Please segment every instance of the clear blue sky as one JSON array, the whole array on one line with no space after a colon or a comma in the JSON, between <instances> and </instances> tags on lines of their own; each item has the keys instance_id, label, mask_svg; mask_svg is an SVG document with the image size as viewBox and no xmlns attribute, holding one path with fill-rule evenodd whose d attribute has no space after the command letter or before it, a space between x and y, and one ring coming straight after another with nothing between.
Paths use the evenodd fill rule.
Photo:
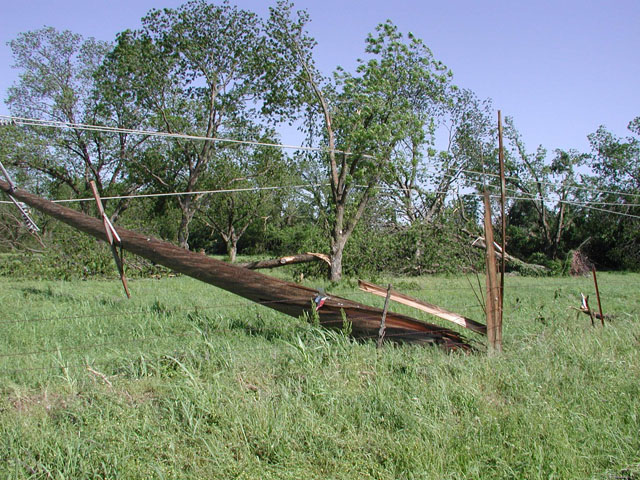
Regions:
<instances>
[{"instance_id":1,"label":"clear blue sky","mask_svg":"<svg viewBox=\"0 0 640 480\"><path fill-rule=\"evenodd\" d=\"M362 52L366 35L378 23L390 18L404 31L411 31L425 41L437 57L453 70L455 83L474 91L481 97L490 97L503 114L513 116L530 150L541 144L551 150L556 148L588 150L586 135L602 124L619 135L625 135L627 122L640 114L640 1L636 0L534 0L527 1L509 0L387 0L298 0L295 6L309 10L312 20L310 31L318 42L316 57L320 68L328 75L338 64L350 69ZM11 68L12 58L7 43L19 33L47 25L110 41L121 30L138 27L140 19L150 8L175 7L185 2L172 0L46 0L0 0L0 94L6 99L6 89L17 79L17 71ZM273 2L253 0L232 0L236 5L264 14ZM2 103L0 113L7 114L7 107ZM290 140L284 132L282 141Z\"/></svg>"}]
</instances>

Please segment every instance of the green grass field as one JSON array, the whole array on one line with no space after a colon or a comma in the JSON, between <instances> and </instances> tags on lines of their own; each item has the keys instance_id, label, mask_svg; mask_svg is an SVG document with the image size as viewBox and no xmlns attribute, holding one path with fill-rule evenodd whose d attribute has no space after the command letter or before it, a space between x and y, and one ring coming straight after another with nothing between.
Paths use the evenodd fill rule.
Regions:
<instances>
[{"instance_id":1,"label":"green grass field","mask_svg":"<svg viewBox=\"0 0 640 480\"><path fill-rule=\"evenodd\" d=\"M388 345L379 351L373 342L355 343L340 332L327 332L186 277L130 281L133 299L127 300L118 281L22 281L0 278L0 374L1 478L224 478L353 479L374 478L475 479L498 478L529 479L640 479L640 274L601 274L599 280L605 312L616 316L605 328L592 328L589 317L569 309L580 305L580 291L590 295L596 305L591 278L506 278L504 354L489 358L480 346L476 354L448 354L436 348ZM373 280L482 321L482 312L465 276ZM345 281L330 292L381 307L383 300L358 291L355 282ZM428 319L426 315L394 304L393 310Z\"/></svg>"}]
</instances>

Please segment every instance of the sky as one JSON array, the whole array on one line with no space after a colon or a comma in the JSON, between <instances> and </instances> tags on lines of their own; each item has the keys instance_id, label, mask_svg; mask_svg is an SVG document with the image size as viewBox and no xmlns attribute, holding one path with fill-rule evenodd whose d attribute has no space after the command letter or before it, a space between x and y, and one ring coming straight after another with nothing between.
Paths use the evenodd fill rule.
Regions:
<instances>
[{"instance_id":1,"label":"sky","mask_svg":"<svg viewBox=\"0 0 640 480\"><path fill-rule=\"evenodd\" d=\"M311 19L309 30L318 43L314 54L319 67L327 76L339 65L351 70L363 54L364 40L377 24L390 18L403 32L412 32L423 40L436 57L453 71L455 85L473 90L480 98L491 98L495 108L512 117L530 152L540 144L551 151L557 148L589 151L587 135L603 125L619 136L627 135L627 123L640 114L640 1L636 0L439 0L297 0L294 5L309 12ZM17 81L19 72L12 68L13 61L10 49L6 43L22 32L49 26L112 42L119 31L140 27L140 18L152 8L176 7L185 2L170 0L26 0L18 1L0 0L0 114L9 114L5 101L8 87ZM231 0L231 3L263 15L275 1ZM295 133L283 131L282 143L296 143Z\"/></svg>"}]
</instances>

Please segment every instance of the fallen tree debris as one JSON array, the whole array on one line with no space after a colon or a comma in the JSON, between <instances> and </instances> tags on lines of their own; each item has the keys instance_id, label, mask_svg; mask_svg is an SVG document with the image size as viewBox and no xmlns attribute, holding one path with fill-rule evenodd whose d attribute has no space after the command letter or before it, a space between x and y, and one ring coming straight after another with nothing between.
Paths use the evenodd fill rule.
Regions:
<instances>
[{"instance_id":1,"label":"fallen tree debris","mask_svg":"<svg viewBox=\"0 0 640 480\"><path fill-rule=\"evenodd\" d=\"M270 269L293 264L306 263L319 260L324 262L330 265L330 260L328 256L324 254L307 252L308 253L292 255L273 259L260 260L252 262L242 263L235 264L239 267L253 270L258 269Z\"/></svg>"},{"instance_id":2,"label":"fallen tree debris","mask_svg":"<svg viewBox=\"0 0 640 480\"><path fill-rule=\"evenodd\" d=\"M576 249L570 253L571 257L569 272L571 276L588 276L591 271L593 265L588 256L579 249Z\"/></svg>"},{"instance_id":3,"label":"fallen tree debris","mask_svg":"<svg viewBox=\"0 0 640 480\"><path fill-rule=\"evenodd\" d=\"M486 335L487 331L486 326L473 320L453 312L444 309L438 306L409 296L391 289L389 298L394 301L423 311L445 320L449 321L480 334ZM387 289L369 282L358 280L359 288L364 291L378 296L387 297Z\"/></svg>"},{"instance_id":4,"label":"fallen tree debris","mask_svg":"<svg viewBox=\"0 0 640 480\"><path fill-rule=\"evenodd\" d=\"M169 243L128 230L119 227L118 231L123 249L181 273L218 287L278 311L297 318L303 315L312 315L312 302L320 294L318 290L278 279L189 251ZM352 336L359 339L376 339L378 335L382 310L343 298L328 295L321 308L316 310L320 325L329 328L342 330L345 321L350 322ZM438 345L448 350L459 350L467 351L472 349L463 336L452 330L397 313L387 312L385 337L388 341ZM32 207L102 241L108 241L102 221L79 212L48 201L23 190L17 189L11 192L15 197ZM0 190L9 193L10 189L7 182L0 180Z\"/></svg>"},{"instance_id":5,"label":"fallen tree debris","mask_svg":"<svg viewBox=\"0 0 640 480\"><path fill-rule=\"evenodd\" d=\"M521 269L528 270L538 274L545 274L550 270L542 265L527 263L505 252L505 261L514 265ZM478 237L472 242L472 246L481 249L486 249L486 245L484 237ZM494 248L497 259L502 259L502 249L498 244L494 242Z\"/></svg>"}]
</instances>

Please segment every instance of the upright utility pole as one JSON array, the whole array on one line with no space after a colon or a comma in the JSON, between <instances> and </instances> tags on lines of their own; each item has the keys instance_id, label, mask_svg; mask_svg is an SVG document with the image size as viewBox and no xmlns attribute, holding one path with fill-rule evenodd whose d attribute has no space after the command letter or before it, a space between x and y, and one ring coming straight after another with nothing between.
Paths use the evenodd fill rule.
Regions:
<instances>
[{"instance_id":1,"label":"upright utility pole","mask_svg":"<svg viewBox=\"0 0 640 480\"><path fill-rule=\"evenodd\" d=\"M484 223L486 250L486 288L487 292L486 299L487 332L490 353L499 353L502 349L502 324L500 304L500 289L497 277L497 267L490 201L489 193L485 189L484 196Z\"/></svg>"},{"instance_id":2,"label":"upright utility pole","mask_svg":"<svg viewBox=\"0 0 640 480\"><path fill-rule=\"evenodd\" d=\"M500 295L500 318L502 321L504 300L504 278L506 262L506 228L505 205L506 200L505 196L506 184L505 179L504 158L503 135L501 111L498 109L498 125L499 147L499 160L501 184L501 220L502 224L501 235L501 250L502 252L501 259Z\"/></svg>"},{"instance_id":3,"label":"upright utility pole","mask_svg":"<svg viewBox=\"0 0 640 480\"><path fill-rule=\"evenodd\" d=\"M501 111L498 112L499 167L500 165L501 195L500 209L501 213L501 247L501 259L500 278L499 283L497 277L496 245L494 238L489 191L485 188L484 197L484 206L485 210L484 221L486 252L486 284L487 292L486 301L487 333L490 353L498 353L502 351L502 327L504 296L504 277L506 261L506 241L505 192L506 188L505 182L503 136Z\"/></svg>"}]
</instances>

